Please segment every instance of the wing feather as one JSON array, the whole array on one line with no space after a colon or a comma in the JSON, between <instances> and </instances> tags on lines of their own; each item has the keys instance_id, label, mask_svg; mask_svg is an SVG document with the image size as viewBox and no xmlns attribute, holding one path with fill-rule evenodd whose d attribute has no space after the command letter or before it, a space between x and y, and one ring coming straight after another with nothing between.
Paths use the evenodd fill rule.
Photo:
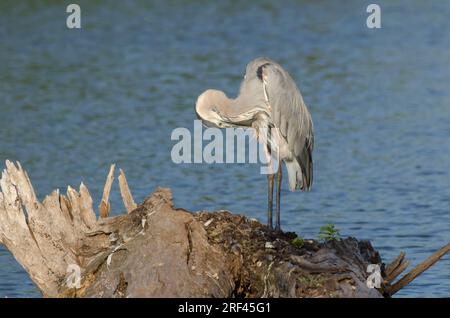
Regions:
<instances>
[{"instance_id":1,"label":"wing feather","mask_svg":"<svg viewBox=\"0 0 450 318\"><path fill-rule=\"evenodd\" d=\"M262 74L266 83L267 94L272 113L272 120L275 126L279 128L282 135L286 140L293 158L286 158L285 160L288 166L288 173L295 173L295 182L294 189L308 190L311 188L313 179L313 168L312 153L314 146L314 136L312 119L299 90L291 76L275 62L271 61L262 65ZM300 167L300 171L289 169L289 161L297 161L298 165L290 165Z\"/></svg>"}]
</instances>

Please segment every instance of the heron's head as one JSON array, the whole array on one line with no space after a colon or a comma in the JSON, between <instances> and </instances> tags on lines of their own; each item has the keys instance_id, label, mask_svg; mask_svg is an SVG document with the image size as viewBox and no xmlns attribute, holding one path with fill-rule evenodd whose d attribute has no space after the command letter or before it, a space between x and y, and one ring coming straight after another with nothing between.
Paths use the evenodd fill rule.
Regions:
<instances>
[{"instance_id":1,"label":"heron's head","mask_svg":"<svg viewBox=\"0 0 450 318\"><path fill-rule=\"evenodd\" d=\"M217 90L209 89L202 93L198 98L196 104L196 113L199 119L201 119L206 126L211 127L225 128L230 126L222 115L221 110L226 107L226 103L228 99L224 92Z\"/></svg>"}]
</instances>

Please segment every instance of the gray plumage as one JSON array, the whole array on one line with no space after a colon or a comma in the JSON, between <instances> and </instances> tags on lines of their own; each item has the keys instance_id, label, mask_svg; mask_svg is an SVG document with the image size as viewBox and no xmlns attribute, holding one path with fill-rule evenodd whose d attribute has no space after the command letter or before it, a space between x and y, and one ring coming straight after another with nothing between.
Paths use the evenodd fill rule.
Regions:
<instances>
[{"instance_id":1,"label":"gray plumage","mask_svg":"<svg viewBox=\"0 0 450 318\"><path fill-rule=\"evenodd\" d=\"M247 65L245 75L240 87L240 92L237 98L229 99L223 92L216 90L208 90L199 96L196 105L196 112L206 125L218 127L233 127L278 128L281 136L272 136L273 140L265 140L268 148L277 146L281 160L285 162L287 168L290 190L300 189L304 191L310 190L313 180L313 167L312 154L314 143L313 122L300 92L291 76L276 62L267 58L257 58ZM269 207L270 217L271 219L271 207ZM279 201L276 207L279 211ZM271 200L269 192L269 205ZM279 177L281 181L281 170Z\"/></svg>"}]
</instances>

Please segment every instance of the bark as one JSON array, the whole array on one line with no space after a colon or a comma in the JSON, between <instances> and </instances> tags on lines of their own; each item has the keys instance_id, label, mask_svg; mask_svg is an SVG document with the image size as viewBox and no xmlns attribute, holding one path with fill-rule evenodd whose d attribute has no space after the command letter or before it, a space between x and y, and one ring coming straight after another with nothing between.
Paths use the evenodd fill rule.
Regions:
<instances>
[{"instance_id":1,"label":"bark","mask_svg":"<svg viewBox=\"0 0 450 318\"><path fill-rule=\"evenodd\" d=\"M122 170L119 177L120 189L128 214L108 218L110 207L108 200L114 176L114 165L108 174L103 198L99 207L99 218L94 214L92 198L83 183L77 192L69 186L65 195L56 190L41 202L37 198L27 174L20 166L7 161L0 182L0 243L4 244L28 273L43 295L49 297L379 297L388 296L392 281L406 268L403 253L385 269L380 257L368 241L359 241L353 238L323 243L306 239L302 246L292 244L295 234L270 231L257 221L225 211L193 213L174 207L170 190L159 188L141 204L136 206ZM382 268L383 281L380 289L369 288L366 283L369 274L366 270L368 264L377 264ZM80 285L74 284L74 268L80 270ZM407 281L415 279L417 271L407 277ZM395 292L404 285L395 285Z\"/></svg>"}]
</instances>

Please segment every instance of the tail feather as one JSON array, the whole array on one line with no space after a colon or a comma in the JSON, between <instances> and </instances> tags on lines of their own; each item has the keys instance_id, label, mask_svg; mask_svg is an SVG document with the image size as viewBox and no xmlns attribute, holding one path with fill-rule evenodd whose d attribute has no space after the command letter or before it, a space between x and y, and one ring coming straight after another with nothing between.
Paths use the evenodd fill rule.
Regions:
<instances>
[{"instance_id":1,"label":"tail feather","mask_svg":"<svg viewBox=\"0 0 450 318\"><path fill-rule=\"evenodd\" d=\"M313 180L313 165L311 149L305 147L302 153L297 159L300 164L300 165L302 172L304 182L301 189L303 191L308 191L311 189Z\"/></svg>"},{"instance_id":2,"label":"tail feather","mask_svg":"<svg viewBox=\"0 0 450 318\"><path fill-rule=\"evenodd\" d=\"M295 160L291 160L293 161L285 161L286 165L288 177L290 191L295 191L297 188L299 183L301 184L304 182L301 180L302 176L301 169L297 161ZM298 180L299 175L300 176L300 180Z\"/></svg>"},{"instance_id":3,"label":"tail feather","mask_svg":"<svg viewBox=\"0 0 450 318\"><path fill-rule=\"evenodd\" d=\"M313 178L313 164L312 160L305 160L305 164L295 159L290 161L285 161L288 175L289 187L291 191L295 191L296 189L300 189L303 191L308 191L311 189Z\"/></svg>"}]
</instances>

